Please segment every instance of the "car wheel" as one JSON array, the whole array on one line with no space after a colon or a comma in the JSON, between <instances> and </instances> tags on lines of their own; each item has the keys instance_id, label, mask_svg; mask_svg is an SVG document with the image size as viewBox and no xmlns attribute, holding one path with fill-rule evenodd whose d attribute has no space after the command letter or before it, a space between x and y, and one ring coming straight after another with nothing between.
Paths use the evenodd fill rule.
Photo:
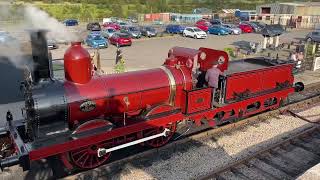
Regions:
<instances>
[{"instance_id":1,"label":"car wheel","mask_svg":"<svg viewBox=\"0 0 320 180\"><path fill-rule=\"evenodd\" d=\"M116 43L116 47L119 48L120 47L119 43Z\"/></svg>"},{"instance_id":2,"label":"car wheel","mask_svg":"<svg viewBox=\"0 0 320 180\"><path fill-rule=\"evenodd\" d=\"M194 39L197 39L197 37L198 36L194 35Z\"/></svg>"},{"instance_id":3,"label":"car wheel","mask_svg":"<svg viewBox=\"0 0 320 180\"><path fill-rule=\"evenodd\" d=\"M218 32L218 36L222 35L220 34L222 33Z\"/></svg>"},{"instance_id":4,"label":"car wheel","mask_svg":"<svg viewBox=\"0 0 320 180\"><path fill-rule=\"evenodd\" d=\"M310 36L308 39L307 37L307 42L312 42L312 38Z\"/></svg>"}]
</instances>

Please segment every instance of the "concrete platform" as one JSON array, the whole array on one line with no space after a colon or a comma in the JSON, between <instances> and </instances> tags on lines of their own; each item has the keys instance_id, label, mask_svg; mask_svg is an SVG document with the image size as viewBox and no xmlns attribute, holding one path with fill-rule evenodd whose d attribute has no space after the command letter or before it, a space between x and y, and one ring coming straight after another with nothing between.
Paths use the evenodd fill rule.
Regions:
<instances>
[{"instance_id":1,"label":"concrete platform","mask_svg":"<svg viewBox=\"0 0 320 180\"><path fill-rule=\"evenodd\" d=\"M319 82L320 80L320 70L316 70L318 71L306 71L302 73L296 74L295 77L295 82L303 82L305 85Z\"/></svg>"},{"instance_id":2,"label":"concrete platform","mask_svg":"<svg viewBox=\"0 0 320 180\"><path fill-rule=\"evenodd\" d=\"M305 172L305 173L298 177L297 180L320 180L320 163L318 164Z\"/></svg>"}]
</instances>

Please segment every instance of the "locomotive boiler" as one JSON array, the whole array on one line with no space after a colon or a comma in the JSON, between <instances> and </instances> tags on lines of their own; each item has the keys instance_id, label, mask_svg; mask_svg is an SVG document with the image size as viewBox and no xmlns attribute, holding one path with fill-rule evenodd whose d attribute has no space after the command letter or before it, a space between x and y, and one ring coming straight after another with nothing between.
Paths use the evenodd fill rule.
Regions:
<instances>
[{"instance_id":1,"label":"locomotive boiler","mask_svg":"<svg viewBox=\"0 0 320 180\"><path fill-rule=\"evenodd\" d=\"M138 144L156 148L165 145L172 137L178 126L188 122L199 126L206 124L213 126L243 118L270 109L276 108L284 104L289 94L303 90L303 83L294 84L294 78L292 74L293 64L281 63L263 59L247 59L231 62L230 63L226 52L207 48L194 49L175 47L169 50L168 57L160 68L109 75L98 75L93 73L91 58L89 53L83 48L79 42L73 42L64 56L65 81L53 79L51 62L43 32L33 32L31 37L33 57L35 65L34 69L24 82L25 105L23 109L24 119L18 120L11 118L9 111L7 117L8 125L2 134L10 137L12 145L15 150L14 154L2 159L0 165L4 167L20 164L25 170L30 168L30 162L46 158L57 157L67 172L76 169L87 169L94 168L104 163L109 159L111 152ZM208 87L204 77L206 72L217 61L218 67L224 74L219 77L219 88L215 91Z\"/></svg>"}]
</instances>

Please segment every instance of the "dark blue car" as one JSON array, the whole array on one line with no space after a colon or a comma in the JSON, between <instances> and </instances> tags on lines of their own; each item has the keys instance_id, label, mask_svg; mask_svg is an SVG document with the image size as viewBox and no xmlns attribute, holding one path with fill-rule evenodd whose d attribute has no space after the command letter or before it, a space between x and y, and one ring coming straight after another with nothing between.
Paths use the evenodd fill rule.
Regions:
<instances>
[{"instance_id":1,"label":"dark blue car","mask_svg":"<svg viewBox=\"0 0 320 180\"><path fill-rule=\"evenodd\" d=\"M74 19L68 19L63 22L66 26L77 26L78 25L78 21Z\"/></svg>"},{"instance_id":2,"label":"dark blue car","mask_svg":"<svg viewBox=\"0 0 320 180\"><path fill-rule=\"evenodd\" d=\"M166 32L169 33L175 33L173 34L183 33L183 32L185 28L184 26L178 25L168 25L166 28Z\"/></svg>"}]
</instances>

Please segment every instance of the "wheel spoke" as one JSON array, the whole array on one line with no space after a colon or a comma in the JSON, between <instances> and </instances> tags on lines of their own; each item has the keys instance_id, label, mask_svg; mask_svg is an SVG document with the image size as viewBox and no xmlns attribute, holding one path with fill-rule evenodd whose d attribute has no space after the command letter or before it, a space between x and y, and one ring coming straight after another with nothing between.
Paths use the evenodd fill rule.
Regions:
<instances>
[{"instance_id":1,"label":"wheel spoke","mask_svg":"<svg viewBox=\"0 0 320 180\"><path fill-rule=\"evenodd\" d=\"M87 155L83 162L83 166L85 167L88 159L89 158L89 154L88 157Z\"/></svg>"},{"instance_id":2,"label":"wheel spoke","mask_svg":"<svg viewBox=\"0 0 320 180\"><path fill-rule=\"evenodd\" d=\"M97 167L105 162L109 159L111 152L100 158L99 159L97 152L98 148L105 147L103 148L112 147L114 143L114 140L108 140L95 144L93 144L89 146L84 148L80 148L69 152L67 152L67 155L71 161L71 163L81 169L88 169ZM89 130L110 125L110 122L105 120L97 119L98 120L94 120L86 122L85 123L80 125L74 132L75 134L83 132Z\"/></svg>"},{"instance_id":3,"label":"wheel spoke","mask_svg":"<svg viewBox=\"0 0 320 180\"><path fill-rule=\"evenodd\" d=\"M80 150L78 150L73 152L73 156L75 156L86 151L87 149L88 148L84 148Z\"/></svg>"},{"instance_id":4,"label":"wheel spoke","mask_svg":"<svg viewBox=\"0 0 320 180\"><path fill-rule=\"evenodd\" d=\"M146 142L146 144L150 146L156 148L154 147L159 147L164 145L169 142L173 135L176 130L176 123L172 123L165 126L156 128L149 130L144 133L144 137L147 137L153 135L158 134L164 131L165 128L169 129L170 131L166 137L162 136L152 140Z\"/></svg>"},{"instance_id":5,"label":"wheel spoke","mask_svg":"<svg viewBox=\"0 0 320 180\"><path fill-rule=\"evenodd\" d=\"M88 152L86 152L82 154L76 161L78 164L79 162L82 158L86 156L87 153L88 155Z\"/></svg>"}]
</instances>

